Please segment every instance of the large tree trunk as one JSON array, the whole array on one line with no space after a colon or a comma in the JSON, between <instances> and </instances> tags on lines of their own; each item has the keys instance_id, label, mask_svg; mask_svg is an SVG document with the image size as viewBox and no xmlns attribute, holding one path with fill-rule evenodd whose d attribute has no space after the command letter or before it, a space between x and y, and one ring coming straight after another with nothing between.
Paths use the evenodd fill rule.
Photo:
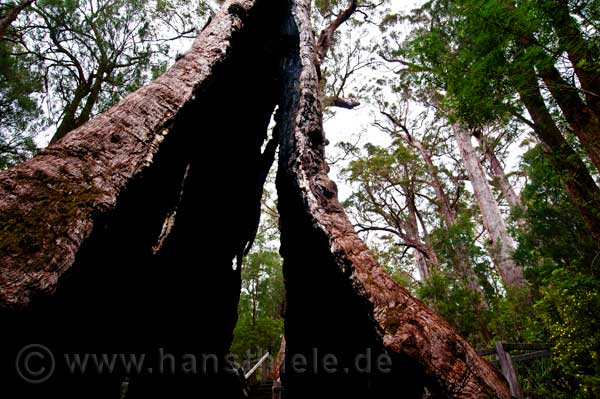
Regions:
<instances>
[{"instance_id":1,"label":"large tree trunk","mask_svg":"<svg viewBox=\"0 0 600 399\"><path fill-rule=\"evenodd\" d=\"M287 298L286 323L287 348L284 387L289 398L342 397L385 397L398 396L420 398L426 385L431 392L447 398L510 398L508 386L500 374L486 362L436 314L412 297L385 273L356 234L337 199L337 187L327 176L328 168L324 159L324 139L317 72L315 65L315 42L310 22L310 0L298 0L294 5L294 18L287 23L290 36L300 33L299 54L292 52L285 65L287 78L284 89L285 94L277 116L277 130L281 141L277 184L278 192ZM361 374L353 361L368 352L376 358L371 364L371 373ZM376 365L377 356L386 352L392 357L391 373L386 373ZM337 373L326 373L322 362L329 354L335 356ZM306 360L307 367L298 366Z\"/></svg>"},{"instance_id":2,"label":"large tree trunk","mask_svg":"<svg viewBox=\"0 0 600 399\"><path fill-rule=\"evenodd\" d=\"M548 7L545 9L552 23L558 38L559 45L567 54L579 81L587 104L600 119L600 75L597 70L597 63L600 56L600 51L597 46L590 40L585 39L577 21L570 13L569 9L568 0L554 0L546 3Z\"/></svg>"},{"instance_id":3,"label":"large tree trunk","mask_svg":"<svg viewBox=\"0 0 600 399\"><path fill-rule=\"evenodd\" d=\"M241 257L257 226L264 177L274 155L274 140L260 153L279 92L280 26L286 6L265 1L231 0L200 35L190 51L159 79L130 95L108 111L71 132L30 161L0 174L0 319L4 327L0 353L3 381L0 396L7 397L15 393L28 398L119 398L119 387L127 373L119 363L113 373L97 374L93 369L84 375L70 373L62 358L65 353L145 353L144 369L130 376L129 398L238 398L237 378L225 360L232 339L240 287L240 268L233 269L234 258ZM56 359L56 372L48 381L32 386L19 378L14 366L17 353L25 344L42 343L51 349ZM182 354L196 355L197 373L182 369ZM204 374L203 355L217 357L216 370L210 360ZM145 367L158 370L153 376Z\"/></svg>"},{"instance_id":4,"label":"large tree trunk","mask_svg":"<svg viewBox=\"0 0 600 399\"><path fill-rule=\"evenodd\" d=\"M548 67L541 66L539 72L546 86L551 93L554 99L560 108L565 119L579 140L586 153L598 171L600 171L600 112L596 113L585 103L582 100L575 87L573 87L561 76L559 71L554 66Z\"/></svg>"},{"instance_id":5,"label":"large tree trunk","mask_svg":"<svg viewBox=\"0 0 600 399\"><path fill-rule=\"evenodd\" d=\"M5 327L1 349L3 390L30 398L118 398L121 380L129 373L120 366L110 374L72 375L62 360L64 354L143 353L150 367L130 376L129 398L239 398L236 378L223 358L231 342L240 288L239 261L255 233L264 178L275 154L275 139L262 150L271 114L279 100L275 134L280 139L279 191L288 306L286 316L289 363L298 354L337 355L340 367L350 367L335 374L285 369L290 398L376 396L376 392L421 397L425 386L440 396L454 398L510 398L507 382L440 318L393 281L376 262L353 230L338 201L334 184L327 177L314 48L308 0L274 3L263 0L230 0L202 33L191 50L161 78L133 94L102 115L71 132L28 163L0 174L0 317ZM55 353L57 370L50 380L37 385L20 383L13 363L21 346L42 342ZM180 363L183 354L194 354L202 368L203 355L216 356L218 368L186 372ZM354 364L361 354L381 355L388 351L392 361L390 374L376 365ZM151 366L163 372L152 375Z\"/></svg>"},{"instance_id":6,"label":"large tree trunk","mask_svg":"<svg viewBox=\"0 0 600 399\"><path fill-rule=\"evenodd\" d=\"M570 14L567 0L553 0L542 3L542 7L554 25L560 46L566 51L581 85L581 89L563 78L555 65L555 60L543 50L538 56L535 66L537 72L559 107L565 119L579 140L596 169L600 172L600 77L593 67L595 61L600 55L584 37L576 20ZM528 32L516 39L521 48L535 48L539 43L532 32ZM511 12L516 12L517 6L513 2L509 5Z\"/></svg>"},{"instance_id":7,"label":"large tree trunk","mask_svg":"<svg viewBox=\"0 0 600 399\"><path fill-rule=\"evenodd\" d=\"M471 142L471 135L464 129L455 123L452 128L466 170L472 185L476 200L482 216L484 226L491 242L493 256L498 272L506 287L526 287L522 269L516 264L512 257L515 247L497 203L487 181L486 176L479 161L479 158Z\"/></svg>"}]
</instances>

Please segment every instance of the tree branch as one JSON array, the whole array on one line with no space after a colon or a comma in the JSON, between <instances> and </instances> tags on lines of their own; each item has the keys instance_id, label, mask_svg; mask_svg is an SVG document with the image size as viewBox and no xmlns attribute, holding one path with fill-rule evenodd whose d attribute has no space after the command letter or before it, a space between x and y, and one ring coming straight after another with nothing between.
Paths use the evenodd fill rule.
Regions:
<instances>
[{"instance_id":1,"label":"tree branch","mask_svg":"<svg viewBox=\"0 0 600 399\"><path fill-rule=\"evenodd\" d=\"M31 5L35 0L25 0L20 3L9 10L6 15L0 18L0 40L3 39L10 25L16 20L19 15L23 10Z\"/></svg>"},{"instance_id":2,"label":"tree branch","mask_svg":"<svg viewBox=\"0 0 600 399\"><path fill-rule=\"evenodd\" d=\"M358 0L350 0L347 8L339 14L336 17L329 26L322 30L317 42L316 55L317 53L317 63L321 66L331 46L333 35L338 28L351 17L356 10L358 5Z\"/></svg>"}]
</instances>

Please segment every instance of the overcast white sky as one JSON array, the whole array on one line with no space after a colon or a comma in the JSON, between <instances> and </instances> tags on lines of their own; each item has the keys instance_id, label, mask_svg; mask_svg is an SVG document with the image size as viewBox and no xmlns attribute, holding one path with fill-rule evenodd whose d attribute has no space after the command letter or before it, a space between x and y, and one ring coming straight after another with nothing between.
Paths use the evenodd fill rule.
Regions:
<instances>
[{"instance_id":1,"label":"overcast white sky","mask_svg":"<svg viewBox=\"0 0 600 399\"><path fill-rule=\"evenodd\" d=\"M353 110L336 109L334 117L325 120L325 131L330 144L327 148L328 159L338 159L340 154L335 145L343 141L355 143L360 136L360 145L369 142L384 147L390 144L391 140L386 134L373 125L373 121L378 114L378 110L366 101L361 106ZM506 162L505 169L507 173L517 170L525 149L520 146L522 140L518 139L508 147L508 158L504 160ZM339 175L343 166L342 162L331 165L330 177L338 184L340 200L346 199L351 193L351 189ZM392 0L392 8L394 12L406 13L423 3L425 0L412 0L408 1ZM364 68L354 79L354 85L359 86L365 82L378 76L379 72ZM374 37L364 40L377 40L378 30L374 28L368 33ZM411 113L415 115L421 110L416 109ZM478 146L477 140L473 140L474 146Z\"/></svg>"}]
</instances>

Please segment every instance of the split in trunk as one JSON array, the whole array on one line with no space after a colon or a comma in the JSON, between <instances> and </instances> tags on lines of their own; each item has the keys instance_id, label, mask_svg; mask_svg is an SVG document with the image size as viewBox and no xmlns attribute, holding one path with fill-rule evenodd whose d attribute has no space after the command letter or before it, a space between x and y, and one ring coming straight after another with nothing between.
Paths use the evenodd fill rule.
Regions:
<instances>
[{"instance_id":1,"label":"split in trunk","mask_svg":"<svg viewBox=\"0 0 600 399\"><path fill-rule=\"evenodd\" d=\"M489 175L493 180L493 185L500 189L503 197L506 201L513 212L523 208L523 205L520 196L515 190L511 184L504 170L504 168L497 156L493 145L488 142L481 131L477 130L472 134L478 141L487 163ZM525 221L521 216L515 221L520 227L525 227Z\"/></svg>"},{"instance_id":2,"label":"split in trunk","mask_svg":"<svg viewBox=\"0 0 600 399\"><path fill-rule=\"evenodd\" d=\"M230 0L202 33L190 52L155 82L134 93L103 114L71 132L28 163L0 174L0 257L0 318L10 329L2 344L3 377L12 383L1 388L27 397L116 398L126 370L118 369L109 375L72 375L62 362L51 380L41 385L19 384L13 362L21 344L44 341L58 357L66 353L147 353L146 362L163 367L165 351L179 359L182 354L213 354L222 362L231 340L240 288L240 268L232 263L242 257L255 233L265 172L274 154L274 141L261 154L271 114L278 103L276 135L280 141L278 186L287 295L286 332L288 365L297 353L312 356L314 350L338 356L340 373L295 372L287 367L284 385L290 398L397 394L399 388L409 397L421 397L425 386L440 396L454 398L511 398L506 381L440 318L391 279L377 263L353 230L337 199L335 185L327 178L314 40L310 24L310 0L273 4L264 0ZM240 389L228 363L221 363L215 373L168 373L131 376L129 398L237 397ZM388 363L374 363L386 351L391 360L390 373L385 372Z\"/></svg>"}]
</instances>

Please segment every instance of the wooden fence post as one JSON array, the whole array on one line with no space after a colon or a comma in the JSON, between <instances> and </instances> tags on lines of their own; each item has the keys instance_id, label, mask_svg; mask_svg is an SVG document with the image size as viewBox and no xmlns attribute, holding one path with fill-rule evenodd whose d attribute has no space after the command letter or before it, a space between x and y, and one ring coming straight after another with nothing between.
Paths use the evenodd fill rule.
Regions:
<instances>
[{"instance_id":1,"label":"wooden fence post","mask_svg":"<svg viewBox=\"0 0 600 399\"><path fill-rule=\"evenodd\" d=\"M511 357L509 353L505 351L503 343L497 342L495 346L498 360L499 361L502 373L508 381L510 387L511 393L515 399L520 399L525 399L524 398L516 373Z\"/></svg>"}]
</instances>

